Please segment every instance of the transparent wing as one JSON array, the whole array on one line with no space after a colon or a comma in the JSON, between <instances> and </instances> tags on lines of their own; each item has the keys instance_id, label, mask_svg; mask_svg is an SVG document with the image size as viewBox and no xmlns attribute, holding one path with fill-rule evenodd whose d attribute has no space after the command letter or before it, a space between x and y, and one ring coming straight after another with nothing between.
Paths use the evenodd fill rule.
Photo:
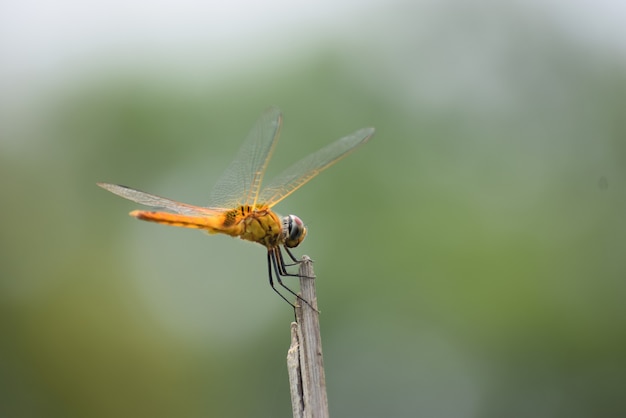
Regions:
<instances>
[{"instance_id":1,"label":"transparent wing","mask_svg":"<svg viewBox=\"0 0 626 418\"><path fill-rule=\"evenodd\" d=\"M286 170L263 189L259 197L259 202L266 204L271 207L278 203L324 170L348 155L369 140L374 133L374 128L365 128L346 136L301 160Z\"/></svg>"},{"instance_id":2,"label":"transparent wing","mask_svg":"<svg viewBox=\"0 0 626 418\"><path fill-rule=\"evenodd\" d=\"M97 183L97 185L119 196L140 204L156 208L165 209L176 213L193 216L208 216L223 212L220 210L189 205L172 200L147 193L120 185L105 183Z\"/></svg>"},{"instance_id":3,"label":"transparent wing","mask_svg":"<svg viewBox=\"0 0 626 418\"><path fill-rule=\"evenodd\" d=\"M264 174L278 140L282 119L279 108L271 107L257 121L239 150L234 160L218 180L210 196L210 206L232 208L245 204L256 205Z\"/></svg>"}]
</instances>

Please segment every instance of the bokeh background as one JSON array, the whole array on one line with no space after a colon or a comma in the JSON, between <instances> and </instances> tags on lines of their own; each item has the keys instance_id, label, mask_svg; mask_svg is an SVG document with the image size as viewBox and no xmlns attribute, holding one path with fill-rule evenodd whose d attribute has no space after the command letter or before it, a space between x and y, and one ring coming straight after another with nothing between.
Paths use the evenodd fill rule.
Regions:
<instances>
[{"instance_id":1,"label":"bokeh background","mask_svg":"<svg viewBox=\"0 0 626 418\"><path fill-rule=\"evenodd\" d=\"M275 417L291 415L285 359L292 311L267 285L264 249L232 238L139 222L126 215L138 206L95 187L97 181L120 183L193 204L206 204L212 184L225 169L257 117L270 105L281 106L286 121L269 176L329 142L362 127L376 126L375 139L278 205L278 212L298 214L309 226L309 237L296 251L315 259L330 413L337 417L603 417L626 416L626 32L624 3L619 1L319 1L315 2L111 1L93 4L69 0L47 2L35 0L0 4L0 417Z\"/></svg>"}]
</instances>

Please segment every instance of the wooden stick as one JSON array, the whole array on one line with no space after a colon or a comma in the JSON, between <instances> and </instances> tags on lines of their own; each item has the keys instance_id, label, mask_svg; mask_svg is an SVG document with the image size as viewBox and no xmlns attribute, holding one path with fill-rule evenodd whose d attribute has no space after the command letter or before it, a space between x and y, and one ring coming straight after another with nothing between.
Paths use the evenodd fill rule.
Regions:
<instances>
[{"instance_id":1,"label":"wooden stick","mask_svg":"<svg viewBox=\"0 0 626 418\"><path fill-rule=\"evenodd\" d=\"M304 406L302 386L302 382L300 362L298 329L299 329L297 322L291 322L291 344L287 354L288 376L289 374L290 389L292 404L293 418L304 418Z\"/></svg>"},{"instance_id":2,"label":"wooden stick","mask_svg":"<svg viewBox=\"0 0 626 418\"><path fill-rule=\"evenodd\" d=\"M293 416L299 418L328 418L329 414L323 363L319 317L315 287L315 278L312 266L312 260L304 255L299 269L300 283L300 296L311 304L296 302L296 322L291 324L291 344L287 358L292 404Z\"/></svg>"}]
</instances>

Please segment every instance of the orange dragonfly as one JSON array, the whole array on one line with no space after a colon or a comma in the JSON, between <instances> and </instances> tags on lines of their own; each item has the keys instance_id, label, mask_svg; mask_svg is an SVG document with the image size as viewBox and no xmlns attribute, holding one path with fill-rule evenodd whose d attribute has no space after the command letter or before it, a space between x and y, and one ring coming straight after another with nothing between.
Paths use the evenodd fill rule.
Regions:
<instances>
[{"instance_id":1,"label":"orange dragonfly","mask_svg":"<svg viewBox=\"0 0 626 418\"><path fill-rule=\"evenodd\" d=\"M272 289L291 305L293 305L274 285L274 273L280 286L299 299L298 295L282 282L281 277L298 275L288 273L284 259L281 246L295 263L299 262L289 249L300 245L307 233L307 229L301 219L293 214L280 218L271 208L277 204L317 175L367 142L374 133L374 128L364 128L340 139L294 164L266 186L261 188L267 166L277 144L282 123L282 115L278 108L269 108L258 120L240 149L235 159L219 179L210 196L210 206L204 207L189 205L120 185L105 183L96 183L101 187L123 198L151 207L164 209L170 212L136 210L129 213L138 219L167 225L205 230L211 233L220 233L261 244L267 248L267 256L269 279Z\"/></svg>"}]
</instances>

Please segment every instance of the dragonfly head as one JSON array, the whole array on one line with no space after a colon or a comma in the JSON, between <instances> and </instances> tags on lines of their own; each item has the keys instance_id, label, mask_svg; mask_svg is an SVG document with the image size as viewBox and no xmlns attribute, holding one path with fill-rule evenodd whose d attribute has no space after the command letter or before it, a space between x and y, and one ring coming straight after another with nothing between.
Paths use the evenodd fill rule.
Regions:
<instances>
[{"instance_id":1,"label":"dragonfly head","mask_svg":"<svg viewBox=\"0 0 626 418\"><path fill-rule=\"evenodd\" d=\"M289 215L282 218L282 233L285 247L292 248L298 246L304 239L306 235L307 230L304 224L300 218L294 215Z\"/></svg>"}]
</instances>

